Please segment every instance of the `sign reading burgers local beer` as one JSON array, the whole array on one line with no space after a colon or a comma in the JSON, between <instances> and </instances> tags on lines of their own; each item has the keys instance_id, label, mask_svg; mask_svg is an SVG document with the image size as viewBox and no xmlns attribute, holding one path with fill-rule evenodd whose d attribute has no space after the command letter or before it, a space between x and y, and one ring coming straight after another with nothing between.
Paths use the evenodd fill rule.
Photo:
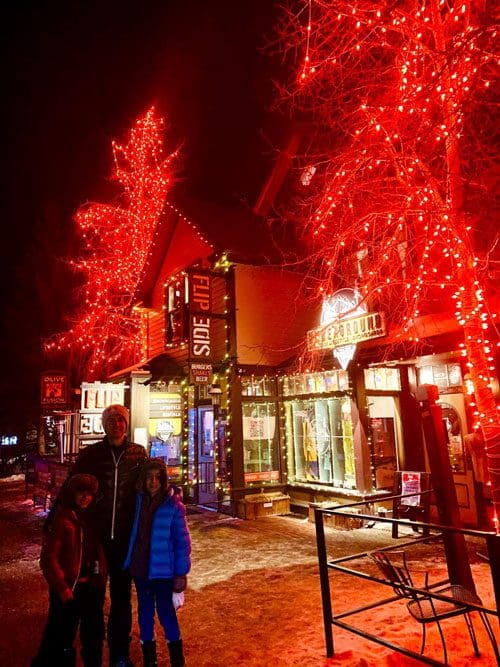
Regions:
<instances>
[{"instance_id":1,"label":"sign reading burgers local beer","mask_svg":"<svg viewBox=\"0 0 500 667\"><path fill-rule=\"evenodd\" d=\"M208 385L212 377L213 371L211 364L201 363L196 363L194 362L190 364L190 383L193 384L204 385Z\"/></svg>"}]
</instances>

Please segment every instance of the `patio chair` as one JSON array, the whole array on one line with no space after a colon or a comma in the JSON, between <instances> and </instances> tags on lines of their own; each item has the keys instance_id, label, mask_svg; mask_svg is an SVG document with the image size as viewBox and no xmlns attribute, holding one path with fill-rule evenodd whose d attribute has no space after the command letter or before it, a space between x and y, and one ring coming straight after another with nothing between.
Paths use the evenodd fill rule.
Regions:
<instances>
[{"instance_id":1,"label":"patio chair","mask_svg":"<svg viewBox=\"0 0 500 667\"><path fill-rule=\"evenodd\" d=\"M407 608L412 617L422 625L422 640L420 654L424 654L426 638L426 625L430 623L436 623L438 628L443 648L444 664L448 665L448 658L446 644L441 624L442 620L456 616L463 615L469 633L476 657L480 656L477 640L471 617L471 611L478 611L492 645L498 664L500 664L500 657L494 633L486 613L480 610L471 609L470 605L482 605L480 598L474 593L460 585L450 584L441 588L429 588L429 573L425 574L424 589L417 589L414 584L407 563L405 551L395 551L389 552L379 551L368 554L391 585L397 596L408 600ZM450 598L449 602L436 598L435 593Z\"/></svg>"}]
</instances>

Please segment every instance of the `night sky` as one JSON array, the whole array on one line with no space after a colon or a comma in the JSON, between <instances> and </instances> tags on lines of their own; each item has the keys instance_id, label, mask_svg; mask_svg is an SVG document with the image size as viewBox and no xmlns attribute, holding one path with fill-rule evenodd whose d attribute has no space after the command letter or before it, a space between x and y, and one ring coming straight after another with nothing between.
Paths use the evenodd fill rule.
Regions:
<instances>
[{"instance_id":1,"label":"night sky","mask_svg":"<svg viewBox=\"0 0 500 667\"><path fill-rule=\"evenodd\" d=\"M279 144L282 120L270 111L274 96L272 78L281 75L279 62L262 50L272 37L278 6L270 0L147 0L132 2L109 0L16 0L3 15L4 157L1 236L2 292L2 373L0 397L0 425L13 420L15 414L32 409L40 367L39 338L60 329L72 294L62 259L76 247L72 218L79 205L87 201L109 201L114 192L108 178L112 168L111 139L123 139L135 119L153 104L168 121L167 147L183 146L178 188L184 195L231 205L253 205L271 167L272 143Z\"/></svg>"}]
</instances>

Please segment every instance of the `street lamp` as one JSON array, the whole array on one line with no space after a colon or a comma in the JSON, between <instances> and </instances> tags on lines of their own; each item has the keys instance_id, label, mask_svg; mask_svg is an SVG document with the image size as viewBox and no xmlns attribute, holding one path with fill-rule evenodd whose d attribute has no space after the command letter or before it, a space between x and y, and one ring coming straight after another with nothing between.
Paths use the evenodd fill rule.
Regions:
<instances>
[{"instance_id":1,"label":"street lamp","mask_svg":"<svg viewBox=\"0 0 500 667\"><path fill-rule=\"evenodd\" d=\"M218 410L221 403L222 389L218 383L213 383L207 393L211 396L212 405L214 409L214 421L218 418Z\"/></svg>"},{"instance_id":2,"label":"street lamp","mask_svg":"<svg viewBox=\"0 0 500 667\"><path fill-rule=\"evenodd\" d=\"M214 438L214 443L217 449L218 441L218 427L219 411L221 402L222 390L218 383L213 383L208 391L211 398L213 410L213 416Z\"/></svg>"}]
</instances>

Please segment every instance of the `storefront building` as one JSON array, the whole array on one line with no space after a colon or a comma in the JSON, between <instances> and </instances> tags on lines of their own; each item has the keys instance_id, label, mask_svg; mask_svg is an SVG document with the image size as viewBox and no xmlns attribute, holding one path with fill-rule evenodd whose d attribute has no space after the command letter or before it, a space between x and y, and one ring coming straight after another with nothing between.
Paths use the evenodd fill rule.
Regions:
<instances>
[{"instance_id":1,"label":"storefront building","mask_svg":"<svg viewBox=\"0 0 500 667\"><path fill-rule=\"evenodd\" d=\"M346 315L338 314L334 324L324 323L308 333L309 349L319 353L314 372L281 378L281 424L287 460L288 490L293 506L306 507L313 503L346 503L369 498L382 507L384 496L396 490L397 475L405 471L425 472L429 470L420 412L415 396L417 387L424 384L437 385L448 442L448 448L462 521L469 526L486 526L489 488L483 451L473 430L473 389L467 375L467 361L460 348L462 332L452 319L434 318L439 324L434 328L427 326L418 346L402 339L394 345L394 332L385 328L385 313L378 313L380 325L366 326L362 332L362 321L370 315L356 313L352 302ZM443 331L445 320L449 326Z\"/></svg>"},{"instance_id":2,"label":"storefront building","mask_svg":"<svg viewBox=\"0 0 500 667\"><path fill-rule=\"evenodd\" d=\"M292 356L301 344L304 334L313 324L315 307L303 297L304 277L297 272L283 269L277 259L271 263L271 243L263 228L251 234L241 243L242 229L234 240L228 237L228 224L224 225L224 245L209 241L195 225L177 211L169 210L159 234L155 252L149 259L135 308L141 316L143 339L143 360L132 367L118 370L108 380L124 387L124 401L131 411L131 438L146 447L151 456L161 456L166 462L170 480L182 487L185 500L248 517L246 496L272 492L270 513L289 508L285 453L281 443L279 385L275 370Z\"/></svg>"},{"instance_id":3,"label":"storefront building","mask_svg":"<svg viewBox=\"0 0 500 667\"><path fill-rule=\"evenodd\" d=\"M467 525L484 524L484 504L489 492L479 448L473 446L471 403L464 358L459 350L461 332L454 319L434 318L440 324L423 332L419 346L409 345L401 337L396 340L388 314L380 310L369 312L360 305L354 289L344 289L320 305L312 299L303 275L234 252L222 253L181 215L150 262L136 306L142 317L144 359L132 368L117 371L108 381L123 388L123 400L131 409L131 437L166 462L170 480L183 488L185 500L245 517L291 511L305 512L316 503L343 503L366 499L379 503L394 490L397 472L428 470L420 415L414 392L419 384L438 385L462 518ZM306 369L304 350L312 361ZM92 412L82 407L82 420Z\"/></svg>"},{"instance_id":4,"label":"storefront building","mask_svg":"<svg viewBox=\"0 0 500 667\"><path fill-rule=\"evenodd\" d=\"M304 513L316 503L346 503L369 498L383 505L383 498L394 491L396 472L428 470L419 411L414 396L418 384L437 384L449 441L449 451L463 523L474 526L484 524L488 489L479 452L471 444L471 395L465 372L464 358L455 351L375 362L383 347L383 336L376 347L360 348L345 370L340 367L330 351L322 356L323 367L310 372L289 372L282 366L238 363L236 336L231 335L237 319L234 312L225 314L217 343L217 334L202 343L220 351L201 362L193 359L192 350L202 331L187 327L194 335L141 365L113 378L120 384L102 385L101 392L115 388L131 408L132 437L147 448L151 456L161 456L167 464L170 480L182 486L186 502L201 504L241 516L248 516L249 497L259 499L265 514L292 510ZM81 394L86 403L81 411L82 443L101 437L97 391L90 384ZM231 266L223 278L232 284L239 269L248 277L261 269ZM248 362L263 354L261 345L248 345L240 356ZM187 288L191 279L189 270L181 276ZM207 318L218 314L214 302ZM273 501L287 497L289 502L279 505ZM167 311L166 318L172 319L173 311Z\"/></svg>"}]
</instances>

